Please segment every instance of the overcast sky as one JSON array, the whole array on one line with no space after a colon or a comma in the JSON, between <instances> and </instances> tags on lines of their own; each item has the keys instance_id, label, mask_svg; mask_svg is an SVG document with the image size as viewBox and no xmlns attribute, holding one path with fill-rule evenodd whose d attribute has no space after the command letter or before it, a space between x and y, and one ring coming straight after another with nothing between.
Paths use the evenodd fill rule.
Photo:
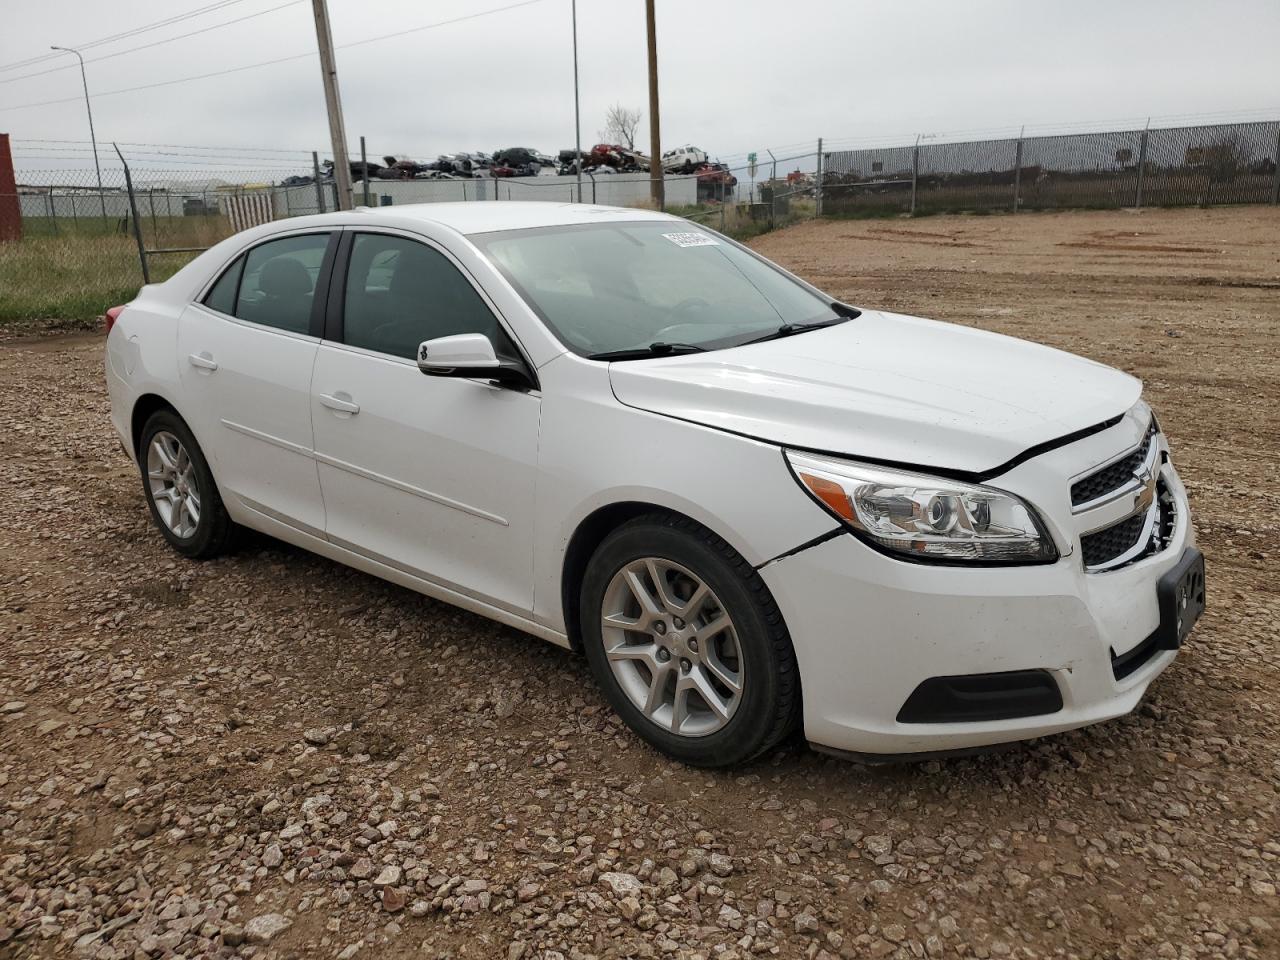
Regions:
<instances>
[{"instance_id":1,"label":"overcast sky","mask_svg":"<svg viewBox=\"0 0 1280 960\"><path fill-rule=\"evenodd\" d=\"M798 153L822 135L828 142L1057 123L1252 111L1251 119L1280 116L1280 2L1276 0L1150 0L1146 2L872 2L828 0L657 0L664 148L691 141L726 159L765 148ZM338 67L349 141L367 135L371 157L393 152L432 158L436 153L524 145L551 153L574 144L570 0L538 0L526 6L338 51ZM318 62L314 56L202 80L113 95L111 91L315 51L310 0L193 37L87 64L99 140L327 151L328 136ZM644 0L578 0L583 146L596 142L607 105L616 102L647 110ZM5 0L5 27L0 33L0 66L44 54L50 44L78 45L208 5L214 0ZM38 139L86 140L87 132L78 70L70 69L0 84L0 129L20 141L19 167L38 168L72 148L29 143ZM508 6L515 0L329 0L336 45ZM192 19L84 52L91 59L280 6L287 0L224 0L225 6ZM0 81L76 62L66 58L0 71ZM6 107L65 98L71 101L23 109Z\"/></svg>"}]
</instances>

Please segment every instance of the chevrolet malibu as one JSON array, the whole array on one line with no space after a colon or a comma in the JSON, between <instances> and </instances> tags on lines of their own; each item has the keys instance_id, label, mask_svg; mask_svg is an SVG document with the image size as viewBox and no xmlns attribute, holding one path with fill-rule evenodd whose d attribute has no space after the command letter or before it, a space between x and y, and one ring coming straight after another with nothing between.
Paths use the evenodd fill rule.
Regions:
<instances>
[{"instance_id":1,"label":"chevrolet malibu","mask_svg":"<svg viewBox=\"0 0 1280 960\"><path fill-rule=\"evenodd\" d=\"M718 233L660 213L577 205L481 202L360 210L277 222L232 236L107 316L106 369L113 424L138 469L156 528L181 555L200 559L222 553L239 524L583 653L607 700L639 736L674 758L704 767L738 764L766 751L798 726L815 748L861 758L916 757L1051 734L1126 714L1171 661L1204 607L1204 566L1166 440L1134 377L1075 356L1001 335L844 304Z\"/></svg>"}]
</instances>

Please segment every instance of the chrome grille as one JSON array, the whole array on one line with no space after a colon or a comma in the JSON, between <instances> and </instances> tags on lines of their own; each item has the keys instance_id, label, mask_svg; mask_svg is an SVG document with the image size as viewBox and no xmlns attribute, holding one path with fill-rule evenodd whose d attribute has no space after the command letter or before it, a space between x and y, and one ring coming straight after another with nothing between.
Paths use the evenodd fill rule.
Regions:
<instances>
[{"instance_id":1,"label":"chrome grille","mask_svg":"<svg viewBox=\"0 0 1280 960\"><path fill-rule=\"evenodd\" d=\"M1156 422L1153 418L1139 446L1115 461L1075 482L1071 488L1071 501L1074 509L1092 503L1120 490L1130 484L1146 462L1158 431Z\"/></svg>"},{"instance_id":2,"label":"chrome grille","mask_svg":"<svg viewBox=\"0 0 1280 960\"><path fill-rule=\"evenodd\" d=\"M1117 569L1164 550L1171 541L1175 526L1175 510L1173 498L1163 479L1157 482L1156 496L1148 508L1109 526L1081 536L1081 553L1086 572L1096 572Z\"/></svg>"}]
</instances>

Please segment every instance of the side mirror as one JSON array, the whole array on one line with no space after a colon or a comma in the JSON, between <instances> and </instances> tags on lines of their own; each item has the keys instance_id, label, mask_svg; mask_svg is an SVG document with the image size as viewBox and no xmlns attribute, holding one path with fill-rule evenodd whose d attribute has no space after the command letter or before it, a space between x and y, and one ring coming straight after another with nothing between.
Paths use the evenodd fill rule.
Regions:
<instances>
[{"instance_id":1,"label":"side mirror","mask_svg":"<svg viewBox=\"0 0 1280 960\"><path fill-rule=\"evenodd\" d=\"M523 364L499 359L489 338L481 333L469 333L436 338L419 344L417 362L420 372L432 376L486 379L513 386L530 387L535 386Z\"/></svg>"}]
</instances>

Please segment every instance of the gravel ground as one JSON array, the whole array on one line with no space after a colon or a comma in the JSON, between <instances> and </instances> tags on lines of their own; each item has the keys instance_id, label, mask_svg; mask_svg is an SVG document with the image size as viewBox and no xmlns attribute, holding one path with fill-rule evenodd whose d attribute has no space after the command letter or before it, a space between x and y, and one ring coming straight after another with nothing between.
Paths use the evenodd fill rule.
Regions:
<instances>
[{"instance_id":1,"label":"gravel ground","mask_svg":"<svg viewBox=\"0 0 1280 960\"><path fill-rule=\"evenodd\" d=\"M1246 210L965 217L805 225L757 240L757 247L846 298L989 327L1075 350L1143 375L1191 491L1209 567L1210 609L1186 649L1129 718L975 758L873 769L825 757L795 743L744 770L707 774L665 762L627 733L597 695L581 658L264 538L250 538L233 557L201 565L177 559L150 528L137 479L108 427L98 337L12 340L0 346L0 956L136 958L169 956L565 958L606 957L1280 957L1280 743L1276 564L1280 497L1265 479L1280 467L1280 210Z\"/></svg>"}]
</instances>

